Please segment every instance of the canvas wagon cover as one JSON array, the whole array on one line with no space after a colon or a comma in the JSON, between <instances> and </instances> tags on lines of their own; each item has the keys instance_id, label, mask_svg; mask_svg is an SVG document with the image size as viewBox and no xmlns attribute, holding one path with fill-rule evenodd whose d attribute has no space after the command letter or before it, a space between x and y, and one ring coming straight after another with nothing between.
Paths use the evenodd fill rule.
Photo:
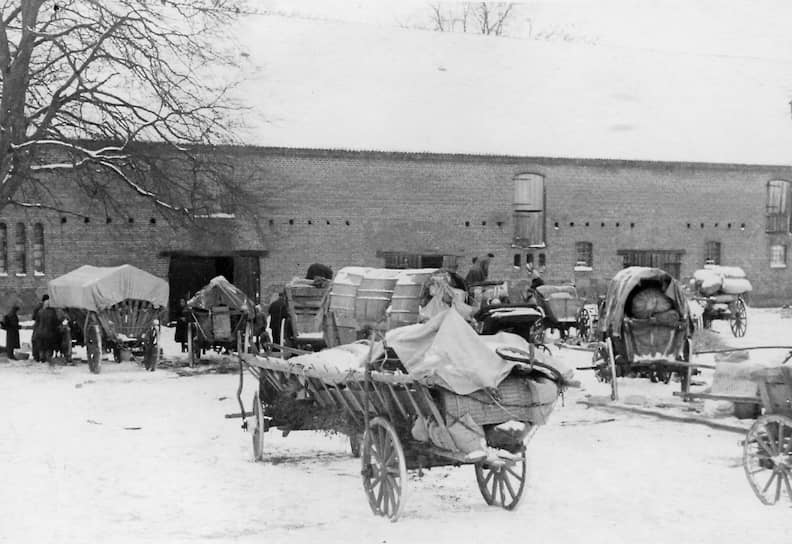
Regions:
<instances>
[{"instance_id":1,"label":"canvas wagon cover","mask_svg":"<svg viewBox=\"0 0 792 544\"><path fill-rule=\"evenodd\" d=\"M625 314L625 306L630 293L644 281L655 281L660 283L661 289L667 297L672 300L675 310L679 312L681 318L686 318L690 315L686 298L678 282L669 274L662 269L646 267L628 267L618 272L610 282L606 297L604 313L599 322L600 331L617 337L621 337L621 327Z\"/></svg>"},{"instance_id":2,"label":"canvas wagon cover","mask_svg":"<svg viewBox=\"0 0 792 544\"><path fill-rule=\"evenodd\" d=\"M187 302L187 308L209 311L214 307L223 305L236 310L246 313L252 317L254 313L254 304L247 296L247 295L221 275L214 278L191 298Z\"/></svg>"},{"instance_id":3,"label":"canvas wagon cover","mask_svg":"<svg viewBox=\"0 0 792 544\"><path fill-rule=\"evenodd\" d=\"M51 305L58 308L78 308L93 311L100 311L127 299L144 300L162 308L168 304L169 287L166 281L131 265L126 264L116 267L100 267L85 265L50 281L48 287Z\"/></svg>"}]
</instances>

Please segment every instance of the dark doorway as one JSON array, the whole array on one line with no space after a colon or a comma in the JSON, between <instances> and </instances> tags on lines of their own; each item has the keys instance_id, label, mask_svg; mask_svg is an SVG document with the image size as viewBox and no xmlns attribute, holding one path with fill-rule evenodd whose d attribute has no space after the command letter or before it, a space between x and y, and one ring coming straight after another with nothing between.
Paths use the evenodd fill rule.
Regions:
<instances>
[{"instance_id":1,"label":"dark doorway","mask_svg":"<svg viewBox=\"0 0 792 544\"><path fill-rule=\"evenodd\" d=\"M168 279L170 287L169 300L170 320L175 319L179 298L189 299L199 290L208 284L212 278L221 275L248 295L254 302L258 302L259 261L257 256L226 255L222 256L171 255L169 268Z\"/></svg>"}]
</instances>

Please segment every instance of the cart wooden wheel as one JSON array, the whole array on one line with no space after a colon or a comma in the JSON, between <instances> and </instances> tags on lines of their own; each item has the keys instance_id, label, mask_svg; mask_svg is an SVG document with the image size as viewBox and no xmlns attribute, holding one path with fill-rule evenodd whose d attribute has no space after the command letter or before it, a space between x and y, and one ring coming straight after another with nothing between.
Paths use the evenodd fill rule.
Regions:
<instances>
[{"instance_id":1,"label":"cart wooden wheel","mask_svg":"<svg viewBox=\"0 0 792 544\"><path fill-rule=\"evenodd\" d=\"M607 355L607 362L610 370L611 400L618 400L618 395L617 372L615 362L614 350L611 338L606 338L605 347Z\"/></svg>"},{"instance_id":2,"label":"cart wooden wheel","mask_svg":"<svg viewBox=\"0 0 792 544\"><path fill-rule=\"evenodd\" d=\"M488 505L496 505L508 510L515 509L522 495L527 478L526 452L523 447L520 459L513 461L504 460L504 463L496 466L485 463L476 463L475 468L476 477L480 492Z\"/></svg>"},{"instance_id":3,"label":"cart wooden wheel","mask_svg":"<svg viewBox=\"0 0 792 544\"><path fill-rule=\"evenodd\" d=\"M736 337L742 337L745 335L747 328L747 312L745 304L742 298L738 298L733 304L733 306L730 317L729 322L732 333Z\"/></svg>"},{"instance_id":4,"label":"cart wooden wheel","mask_svg":"<svg viewBox=\"0 0 792 544\"><path fill-rule=\"evenodd\" d=\"M101 366L101 360L103 351L102 340L102 334L100 325L93 319L89 318L85 327L84 337L88 363L90 372L100 374Z\"/></svg>"},{"instance_id":5,"label":"cart wooden wheel","mask_svg":"<svg viewBox=\"0 0 792 544\"><path fill-rule=\"evenodd\" d=\"M375 417L369 423L364 435L362 449L362 472L363 486L368 498L371 509L377 515L387 517L392 521L396 521L402 509L404 502L404 487L407 482L406 464L405 457L401 444L394 428L387 420L381 417Z\"/></svg>"},{"instance_id":6,"label":"cart wooden wheel","mask_svg":"<svg viewBox=\"0 0 792 544\"><path fill-rule=\"evenodd\" d=\"M744 442L743 459L744 469L750 485L760 501L767 505L773 505L779 501L783 493L792 502L792 418L781 415L766 415L759 418L750 429Z\"/></svg>"},{"instance_id":7,"label":"cart wooden wheel","mask_svg":"<svg viewBox=\"0 0 792 544\"><path fill-rule=\"evenodd\" d=\"M252 435L254 459L254 461L260 461L263 459L264 447L264 434L267 430L267 423L264 417L261 403L258 392L255 392L253 398L252 410L255 420L255 424Z\"/></svg>"},{"instance_id":8,"label":"cart wooden wheel","mask_svg":"<svg viewBox=\"0 0 792 544\"><path fill-rule=\"evenodd\" d=\"M144 344L143 363L146 370L153 371L156 369L159 361L159 325L154 325L146 334L144 340Z\"/></svg>"},{"instance_id":9,"label":"cart wooden wheel","mask_svg":"<svg viewBox=\"0 0 792 544\"><path fill-rule=\"evenodd\" d=\"M531 339L532 343L539 345L540 344L544 344L545 330L543 319L539 319L533 323L530 329L529 335Z\"/></svg>"},{"instance_id":10,"label":"cart wooden wheel","mask_svg":"<svg viewBox=\"0 0 792 544\"><path fill-rule=\"evenodd\" d=\"M195 336L192 323L188 323L188 339L187 343L188 351L188 358L190 367L194 367L199 358L199 353L196 353L199 348L198 347Z\"/></svg>"}]
</instances>

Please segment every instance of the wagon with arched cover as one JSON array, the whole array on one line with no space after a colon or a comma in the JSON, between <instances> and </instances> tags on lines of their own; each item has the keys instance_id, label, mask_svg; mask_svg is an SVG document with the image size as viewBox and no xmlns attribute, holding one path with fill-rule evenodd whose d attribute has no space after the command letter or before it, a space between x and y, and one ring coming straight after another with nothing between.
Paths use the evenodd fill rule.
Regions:
<instances>
[{"instance_id":1,"label":"wagon with arched cover","mask_svg":"<svg viewBox=\"0 0 792 544\"><path fill-rule=\"evenodd\" d=\"M85 346L89 369L94 373L100 372L102 355L106 351L111 351L116 361L121 361L123 351L130 351L142 355L145 368L154 371L159 361L160 318L167 306L169 289L167 281L128 264L115 267L82 266L49 282L50 305L63 311L66 316L66 333L71 340L63 343L70 348L72 344Z\"/></svg>"},{"instance_id":2,"label":"wagon with arched cover","mask_svg":"<svg viewBox=\"0 0 792 544\"><path fill-rule=\"evenodd\" d=\"M237 351L240 334L243 348L250 345L253 334L253 322L255 315L255 306L252 300L242 291L231 283L223 276L217 276L187 301L188 327L188 343L190 363L194 364L200 357L201 353L209 349L233 351Z\"/></svg>"}]
</instances>

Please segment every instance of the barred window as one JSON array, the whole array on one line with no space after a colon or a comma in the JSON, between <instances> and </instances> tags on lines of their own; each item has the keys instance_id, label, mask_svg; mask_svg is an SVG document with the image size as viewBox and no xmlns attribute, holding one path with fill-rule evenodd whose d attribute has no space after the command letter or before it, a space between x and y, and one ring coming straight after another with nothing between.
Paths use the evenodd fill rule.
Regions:
<instances>
[{"instance_id":1,"label":"barred window","mask_svg":"<svg viewBox=\"0 0 792 544\"><path fill-rule=\"evenodd\" d=\"M721 243L714 241L707 241L705 244L705 264L712 265L721 265Z\"/></svg>"},{"instance_id":2,"label":"barred window","mask_svg":"<svg viewBox=\"0 0 792 544\"><path fill-rule=\"evenodd\" d=\"M21 222L16 224L15 237L15 263L16 273L21 274L27 274L27 262L26 247L27 243L26 236L26 229L25 224Z\"/></svg>"},{"instance_id":3,"label":"barred window","mask_svg":"<svg viewBox=\"0 0 792 544\"><path fill-rule=\"evenodd\" d=\"M590 242L576 242L575 246L576 250L576 257L575 268L592 268L593 264L593 244Z\"/></svg>"},{"instance_id":4,"label":"barred window","mask_svg":"<svg viewBox=\"0 0 792 544\"><path fill-rule=\"evenodd\" d=\"M422 254L402 252L382 252L378 255L384 259L384 267L392 269L440 268L456 269L457 265L457 256L453 255L431 254Z\"/></svg>"},{"instance_id":5,"label":"barred window","mask_svg":"<svg viewBox=\"0 0 792 544\"><path fill-rule=\"evenodd\" d=\"M780 244L770 246L770 268L785 268L787 265L787 249L786 245Z\"/></svg>"},{"instance_id":6,"label":"barred window","mask_svg":"<svg viewBox=\"0 0 792 544\"><path fill-rule=\"evenodd\" d=\"M33 268L34 274L43 274L45 271L44 235L44 228L42 223L36 223L34 226L32 252Z\"/></svg>"},{"instance_id":7,"label":"barred window","mask_svg":"<svg viewBox=\"0 0 792 544\"><path fill-rule=\"evenodd\" d=\"M8 232L7 227L5 223L0 223L0 274L8 274Z\"/></svg>"}]
</instances>

